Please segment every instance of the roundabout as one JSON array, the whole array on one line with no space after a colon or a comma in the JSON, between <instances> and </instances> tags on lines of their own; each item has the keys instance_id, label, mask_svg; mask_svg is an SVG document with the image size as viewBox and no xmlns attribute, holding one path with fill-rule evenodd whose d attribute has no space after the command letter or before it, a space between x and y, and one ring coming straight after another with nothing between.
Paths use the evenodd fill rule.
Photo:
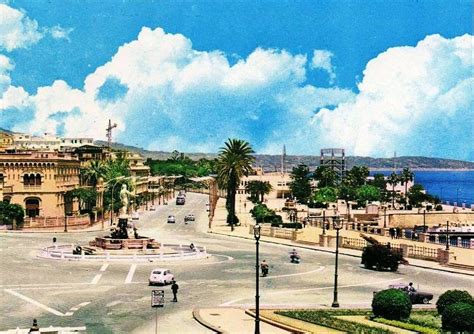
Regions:
<instances>
[{"instance_id":1,"label":"roundabout","mask_svg":"<svg viewBox=\"0 0 474 334\"><path fill-rule=\"evenodd\" d=\"M42 248L37 257L42 259L76 261L125 261L174 261L197 260L208 258L206 247L196 246L192 251L189 246L181 244L160 244L160 249L142 249L134 250L130 249L116 250L104 250L94 247L79 246L72 244L65 244L52 246Z\"/></svg>"}]
</instances>

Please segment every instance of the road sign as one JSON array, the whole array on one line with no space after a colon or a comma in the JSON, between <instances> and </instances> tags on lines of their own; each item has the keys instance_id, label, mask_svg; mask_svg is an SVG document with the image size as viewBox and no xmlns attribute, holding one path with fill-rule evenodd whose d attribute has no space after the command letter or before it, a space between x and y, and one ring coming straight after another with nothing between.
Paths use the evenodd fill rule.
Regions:
<instances>
[{"instance_id":1,"label":"road sign","mask_svg":"<svg viewBox=\"0 0 474 334\"><path fill-rule=\"evenodd\" d=\"M163 307L164 305L164 290L152 290L151 299L151 306L154 307Z\"/></svg>"}]
</instances>

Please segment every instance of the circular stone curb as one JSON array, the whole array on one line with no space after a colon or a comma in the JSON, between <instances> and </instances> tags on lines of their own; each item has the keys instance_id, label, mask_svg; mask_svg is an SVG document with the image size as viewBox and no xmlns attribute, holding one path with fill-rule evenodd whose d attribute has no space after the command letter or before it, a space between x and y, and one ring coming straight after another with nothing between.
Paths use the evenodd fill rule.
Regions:
<instances>
[{"instance_id":1,"label":"circular stone curb","mask_svg":"<svg viewBox=\"0 0 474 334\"><path fill-rule=\"evenodd\" d=\"M162 252L158 254L114 254L115 252L106 251L105 254L95 255L77 254L73 254L72 251L75 245L71 244L67 245L62 245L50 246L43 248L37 256L39 258L53 260L80 261L112 261L131 260L139 262L140 261L185 261L203 259L208 257L208 255L205 247L200 247L196 246L196 251L190 251L189 247L181 244L162 244L162 246L170 247L180 249L176 253L166 254Z\"/></svg>"}]
</instances>

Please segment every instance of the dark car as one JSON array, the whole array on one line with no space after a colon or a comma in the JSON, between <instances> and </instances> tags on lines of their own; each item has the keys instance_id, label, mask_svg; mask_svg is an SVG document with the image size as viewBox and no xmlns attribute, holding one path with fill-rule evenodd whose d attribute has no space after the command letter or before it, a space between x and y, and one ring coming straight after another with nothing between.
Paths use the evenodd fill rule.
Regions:
<instances>
[{"instance_id":1,"label":"dark car","mask_svg":"<svg viewBox=\"0 0 474 334\"><path fill-rule=\"evenodd\" d=\"M185 197L183 196L178 196L176 199L176 205L184 205L185 203Z\"/></svg>"},{"instance_id":2,"label":"dark car","mask_svg":"<svg viewBox=\"0 0 474 334\"><path fill-rule=\"evenodd\" d=\"M433 294L421 291L416 290L414 291L409 291L409 287L407 285L403 284L395 284L393 285L389 285L389 288L398 289L408 294L413 305L414 304L428 304L433 298Z\"/></svg>"}]
</instances>

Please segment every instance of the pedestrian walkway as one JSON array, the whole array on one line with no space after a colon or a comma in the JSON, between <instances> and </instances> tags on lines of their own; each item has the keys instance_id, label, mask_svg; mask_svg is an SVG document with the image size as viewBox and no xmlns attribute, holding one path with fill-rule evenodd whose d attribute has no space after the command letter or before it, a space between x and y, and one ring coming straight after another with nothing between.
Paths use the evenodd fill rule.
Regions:
<instances>
[{"instance_id":1,"label":"pedestrian walkway","mask_svg":"<svg viewBox=\"0 0 474 334\"><path fill-rule=\"evenodd\" d=\"M204 326L217 333L239 333L243 334L248 333L254 333L255 327L255 318L246 313L244 309L234 308L207 308L203 309L197 309L193 310L193 315L196 320ZM261 333L270 334L290 333L295 331L285 330L262 321L260 321L260 329Z\"/></svg>"}]
</instances>

